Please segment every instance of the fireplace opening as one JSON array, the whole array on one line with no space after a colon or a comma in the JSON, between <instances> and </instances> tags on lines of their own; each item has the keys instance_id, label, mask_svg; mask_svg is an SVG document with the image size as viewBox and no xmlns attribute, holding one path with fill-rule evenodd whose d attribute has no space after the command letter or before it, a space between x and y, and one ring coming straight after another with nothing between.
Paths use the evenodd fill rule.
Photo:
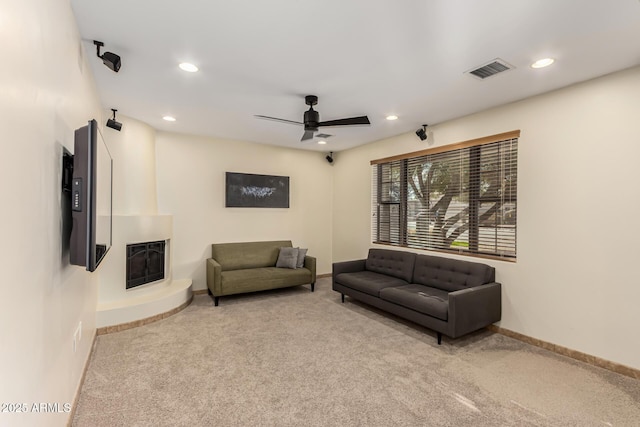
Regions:
<instances>
[{"instance_id":1,"label":"fireplace opening","mask_svg":"<svg viewBox=\"0 0 640 427\"><path fill-rule=\"evenodd\" d=\"M126 252L127 261L126 264L126 289L130 289L144 284L163 279L165 268L165 241L154 241L127 245Z\"/></svg>"}]
</instances>

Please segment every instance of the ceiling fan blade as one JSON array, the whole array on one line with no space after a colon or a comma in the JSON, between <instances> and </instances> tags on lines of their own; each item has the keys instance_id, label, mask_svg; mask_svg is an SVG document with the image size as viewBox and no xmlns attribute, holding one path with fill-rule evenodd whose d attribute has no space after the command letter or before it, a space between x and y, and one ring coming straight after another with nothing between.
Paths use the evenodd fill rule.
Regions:
<instances>
[{"instance_id":1,"label":"ceiling fan blade","mask_svg":"<svg viewBox=\"0 0 640 427\"><path fill-rule=\"evenodd\" d=\"M298 125L302 125L303 123L301 122L293 121L285 119L277 118L268 116L260 115L254 115L254 117L262 119L277 121L285 123L295 124Z\"/></svg>"},{"instance_id":2,"label":"ceiling fan blade","mask_svg":"<svg viewBox=\"0 0 640 427\"><path fill-rule=\"evenodd\" d=\"M361 117L356 117L341 119L327 121L318 123L318 126L335 126L358 125L369 125L370 122L367 116L359 116Z\"/></svg>"},{"instance_id":3,"label":"ceiling fan blade","mask_svg":"<svg viewBox=\"0 0 640 427\"><path fill-rule=\"evenodd\" d=\"M314 132L312 131L305 131L305 132L302 138L301 137L301 141L310 140L308 139L313 139L314 135Z\"/></svg>"}]
</instances>

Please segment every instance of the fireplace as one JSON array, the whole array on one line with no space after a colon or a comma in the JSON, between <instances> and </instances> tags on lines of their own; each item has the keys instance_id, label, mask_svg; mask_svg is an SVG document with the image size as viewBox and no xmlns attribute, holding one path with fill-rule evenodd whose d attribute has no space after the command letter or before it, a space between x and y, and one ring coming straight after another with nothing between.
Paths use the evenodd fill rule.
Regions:
<instances>
[{"instance_id":1,"label":"fireplace","mask_svg":"<svg viewBox=\"0 0 640 427\"><path fill-rule=\"evenodd\" d=\"M173 219L171 215L122 215L114 214L113 219L113 245L97 272L98 276L98 302L96 310L96 326L98 329L124 326L147 319L154 319L187 303L192 297L192 279L176 279L173 276L171 247Z\"/></svg>"},{"instance_id":2,"label":"fireplace","mask_svg":"<svg viewBox=\"0 0 640 427\"><path fill-rule=\"evenodd\" d=\"M128 244L126 248L126 289L130 289L141 285L163 279L165 274L165 241L155 241L153 242L148 242L132 244Z\"/></svg>"}]
</instances>

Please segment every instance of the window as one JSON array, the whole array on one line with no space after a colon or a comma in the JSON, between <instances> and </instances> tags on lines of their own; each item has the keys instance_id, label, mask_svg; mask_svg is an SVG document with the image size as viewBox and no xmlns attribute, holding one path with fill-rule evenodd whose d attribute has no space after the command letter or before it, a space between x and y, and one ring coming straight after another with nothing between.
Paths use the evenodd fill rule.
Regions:
<instances>
[{"instance_id":1,"label":"window","mask_svg":"<svg viewBox=\"0 0 640 427\"><path fill-rule=\"evenodd\" d=\"M489 256L515 260L516 256L517 157L517 146L519 131L507 133L390 158L372 161L372 238L374 243L390 244L414 248Z\"/></svg>"}]
</instances>

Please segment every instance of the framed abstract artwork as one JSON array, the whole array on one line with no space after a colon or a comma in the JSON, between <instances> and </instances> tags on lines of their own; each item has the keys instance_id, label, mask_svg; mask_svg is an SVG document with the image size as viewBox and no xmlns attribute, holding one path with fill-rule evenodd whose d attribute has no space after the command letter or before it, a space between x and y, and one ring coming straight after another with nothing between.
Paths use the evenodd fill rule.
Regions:
<instances>
[{"instance_id":1,"label":"framed abstract artwork","mask_svg":"<svg viewBox=\"0 0 640 427\"><path fill-rule=\"evenodd\" d=\"M248 207L271 208L289 208L289 176L276 176L226 172L226 188L225 207Z\"/></svg>"}]
</instances>

